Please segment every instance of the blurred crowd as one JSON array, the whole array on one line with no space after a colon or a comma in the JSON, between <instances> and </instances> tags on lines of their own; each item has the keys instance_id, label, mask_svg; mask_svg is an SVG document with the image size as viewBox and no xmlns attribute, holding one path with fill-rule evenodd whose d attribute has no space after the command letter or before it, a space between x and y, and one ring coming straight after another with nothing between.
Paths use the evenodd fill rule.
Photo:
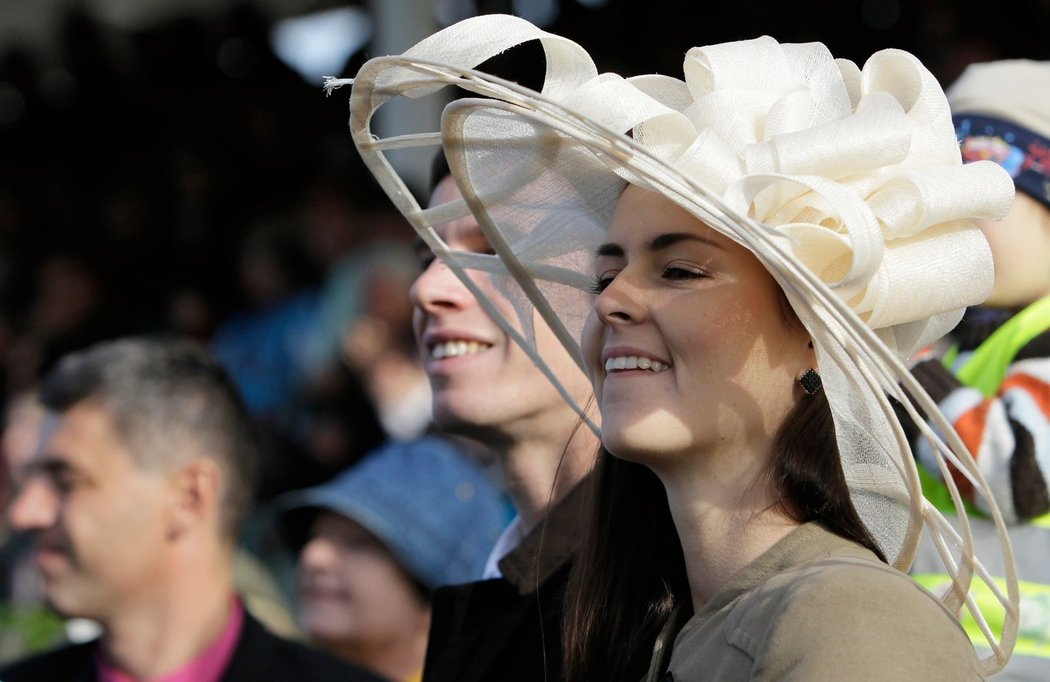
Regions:
<instances>
[{"instance_id":1,"label":"blurred crowd","mask_svg":"<svg viewBox=\"0 0 1050 682\"><path fill-rule=\"evenodd\" d=\"M345 132L346 112L326 107L320 89L308 85L269 51L266 24L249 10L240 8L216 24L189 19L121 38L130 44L118 52L105 28L85 14L72 13L65 21L65 64L42 75L26 53L10 52L0 58L0 81L16 85L24 97L22 112L0 122L0 359L4 403L11 407L63 353L118 334L173 331L209 344L234 376L264 436L267 462L259 493L262 498L325 479L379 443L385 435L409 437L425 428L429 403L425 381L414 360L407 289L416 269L407 231L363 170Z\"/></svg>"},{"instance_id":2,"label":"blurred crowd","mask_svg":"<svg viewBox=\"0 0 1050 682\"><path fill-rule=\"evenodd\" d=\"M165 331L185 334L210 345L233 374L264 435L266 459L260 498L325 480L389 436L407 437L420 433L428 422L427 384L415 361L407 289L415 270L409 232L362 165L347 133L345 99L326 97L277 58L270 47L267 20L246 2L208 20L187 17L135 32L114 30L73 5L61 24L61 64L40 64L30 52L14 48L0 55L0 388L0 401L9 411L61 354L118 334ZM906 12L867 2L863 11L818 3L795 9L807 22L789 22L773 8L750 20L731 7L720 8L720 22L678 28L690 36L661 42L665 45L697 44L775 29L780 40L821 38L845 57L894 42L917 53L947 83L968 62L1036 50L1027 31L1016 30L1003 42L944 3L932 0ZM627 26L642 20L624 0L593 4L562 2L553 30L572 35L587 26L600 27L587 43L605 67L631 72L676 69L680 54L666 55L658 49L623 51L615 45ZM1018 5L1019 15L1038 19L1046 3ZM342 73L353 74L366 55L352 57ZM800 24L818 36L795 36ZM493 1L486 11L511 9ZM887 11L895 21L878 26Z\"/></svg>"},{"instance_id":3,"label":"blurred crowd","mask_svg":"<svg viewBox=\"0 0 1050 682\"><path fill-rule=\"evenodd\" d=\"M0 56L0 366L4 467L0 467L0 501L6 507L11 473L37 447L41 408L34 402L38 382L65 353L126 334L179 334L203 343L230 373L248 408L260 447L260 470L254 493L258 510L281 494L325 482L388 439L409 440L423 434L429 424L430 395L413 342L408 288L418 269L408 231L359 161L346 132L346 110L277 59L269 48L267 23L247 6L238 6L218 21L180 20L147 31L118 34L75 9L64 19L62 67L38 65L29 52L12 50ZM19 636L0 656L4 661L54 640L56 622L43 615L21 622L7 605L40 596L31 575L13 569L8 560L18 543L5 549L0 620L15 619ZM245 538L267 538L268 520L249 518Z\"/></svg>"}]
</instances>

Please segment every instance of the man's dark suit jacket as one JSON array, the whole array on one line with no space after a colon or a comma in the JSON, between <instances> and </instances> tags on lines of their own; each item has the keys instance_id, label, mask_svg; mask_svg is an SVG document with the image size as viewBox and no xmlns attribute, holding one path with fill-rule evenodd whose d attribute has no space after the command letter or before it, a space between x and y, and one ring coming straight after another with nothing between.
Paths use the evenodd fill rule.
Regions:
<instances>
[{"instance_id":1,"label":"man's dark suit jacket","mask_svg":"<svg viewBox=\"0 0 1050 682\"><path fill-rule=\"evenodd\" d=\"M222 678L222 682L383 682L382 678L323 653L294 642L277 637L246 612L243 629L229 666ZM97 640L85 643L70 645L20 661L0 671L0 679L4 682L96 682L96 671L94 657Z\"/></svg>"},{"instance_id":2,"label":"man's dark suit jacket","mask_svg":"<svg viewBox=\"0 0 1050 682\"><path fill-rule=\"evenodd\" d=\"M582 541L585 506L590 496L585 483L576 486L518 546L498 563L503 577L441 588L434 592L432 619L422 682L560 682L563 676L562 620L567 582L572 563Z\"/></svg>"}]
</instances>

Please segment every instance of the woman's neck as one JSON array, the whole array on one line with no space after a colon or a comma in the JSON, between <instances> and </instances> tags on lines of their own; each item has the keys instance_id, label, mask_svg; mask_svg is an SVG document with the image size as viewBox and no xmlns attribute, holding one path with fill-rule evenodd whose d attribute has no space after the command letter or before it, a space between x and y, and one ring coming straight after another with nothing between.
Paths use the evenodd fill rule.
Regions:
<instances>
[{"instance_id":1,"label":"woman's neck","mask_svg":"<svg viewBox=\"0 0 1050 682\"><path fill-rule=\"evenodd\" d=\"M660 474L667 494L669 507L683 551L694 611L698 611L742 569L770 548L800 524L785 512L769 485L760 485L754 477L728 477L694 472L693 476Z\"/></svg>"}]
</instances>

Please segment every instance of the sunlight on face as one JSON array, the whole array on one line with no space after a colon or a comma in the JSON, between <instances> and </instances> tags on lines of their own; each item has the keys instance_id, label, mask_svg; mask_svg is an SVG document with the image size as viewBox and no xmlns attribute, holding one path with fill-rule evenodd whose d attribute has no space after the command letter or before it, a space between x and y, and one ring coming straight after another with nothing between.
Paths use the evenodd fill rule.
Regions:
<instances>
[{"instance_id":1,"label":"sunlight on face","mask_svg":"<svg viewBox=\"0 0 1050 682\"><path fill-rule=\"evenodd\" d=\"M995 267L995 276L993 290L987 301L988 306L1003 308L1020 308L1050 294L1050 209L1023 192L1018 192L1009 213L1000 221L977 221L991 248Z\"/></svg>"},{"instance_id":2,"label":"sunlight on face","mask_svg":"<svg viewBox=\"0 0 1050 682\"><path fill-rule=\"evenodd\" d=\"M760 467L739 454L746 451L766 458L773 435L799 396L794 378L814 362L805 329L785 317L781 292L772 277L749 251L720 234L659 194L631 186L623 193L609 230L608 241L598 251L595 288L599 293L583 337L584 354L603 418L602 440L613 455L649 464L685 461L683 455L701 452L731 453L732 466Z\"/></svg>"}]
</instances>

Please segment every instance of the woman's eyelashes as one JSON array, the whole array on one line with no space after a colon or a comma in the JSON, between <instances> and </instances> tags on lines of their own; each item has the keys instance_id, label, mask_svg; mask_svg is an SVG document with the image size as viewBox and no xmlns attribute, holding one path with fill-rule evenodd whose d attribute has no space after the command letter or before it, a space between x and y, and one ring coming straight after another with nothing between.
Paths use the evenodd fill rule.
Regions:
<instances>
[{"instance_id":1,"label":"woman's eyelashes","mask_svg":"<svg viewBox=\"0 0 1050 682\"><path fill-rule=\"evenodd\" d=\"M593 277L589 287L592 294L601 294L609 285L615 276L614 274L603 274Z\"/></svg>"},{"instance_id":2,"label":"woman's eyelashes","mask_svg":"<svg viewBox=\"0 0 1050 682\"><path fill-rule=\"evenodd\" d=\"M675 280L687 280L700 279L706 277L707 273L702 269L697 267L678 265L673 265L665 268L662 275L664 279Z\"/></svg>"},{"instance_id":3,"label":"woman's eyelashes","mask_svg":"<svg viewBox=\"0 0 1050 682\"><path fill-rule=\"evenodd\" d=\"M699 280L708 277L708 273L702 268L693 266L671 265L664 268L661 273L661 278L666 280L677 281ZM607 272L595 276L588 287L593 294L601 294L615 279L617 272Z\"/></svg>"}]
</instances>

